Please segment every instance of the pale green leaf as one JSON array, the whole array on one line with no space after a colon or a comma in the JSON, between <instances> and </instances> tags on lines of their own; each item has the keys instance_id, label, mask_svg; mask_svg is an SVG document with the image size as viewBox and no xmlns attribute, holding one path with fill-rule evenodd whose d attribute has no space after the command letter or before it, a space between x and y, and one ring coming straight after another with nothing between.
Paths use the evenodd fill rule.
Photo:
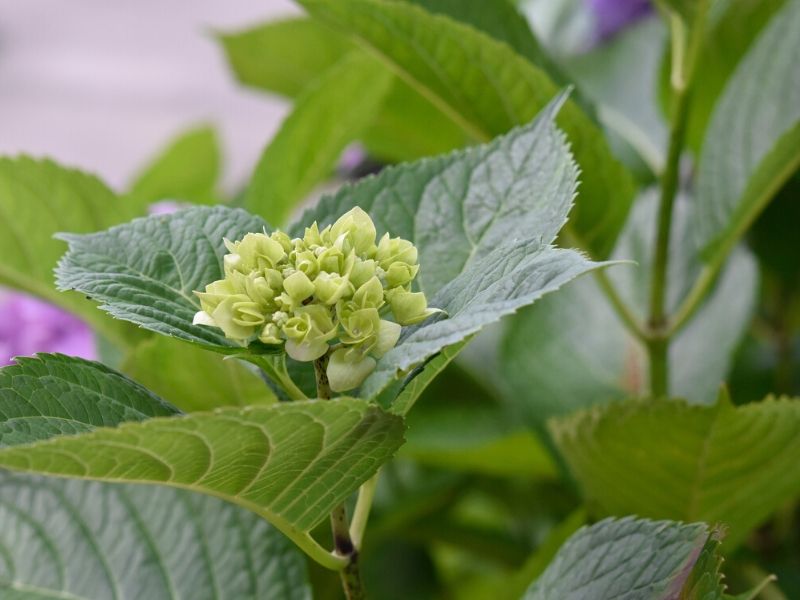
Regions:
<instances>
[{"instance_id":1,"label":"pale green leaf","mask_svg":"<svg viewBox=\"0 0 800 600\"><path fill-rule=\"evenodd\" d=\"M293 109L261 156L247 190L245 204L247 208L277 224L283 223L296 204L333 172L342 150L362 133L375 117L392 83L392 76L378 60L361 52L355 52L348 55L305 89L295 102Z\"/></svg>"},{"instance_id":2,"label":"pale green leaf","mask_svg":"<svg viewBox=\"0 0 800 600\"><path fill-rule=\"evenodd\" d=\"M698 239L707 250L712 261L721 259L742 235L768 202L800 165L800 72L797 68L797 57L800 52L800 39L796 34L800 24L800 0L791 0L775 15L753 43L726 86L713 112L700 157L697 181L698 206L697 223Z\"/></svg>"},{"instance_id":3,"label":"pale green leaf","mask_svg":"<svg viewBox=\"0 0 800 600\"><path fill-rule=\"evenodd\" d=\"M714 107L729 78L752 43L771 16L785 4L786 0L718 0L712 9L708 32L704 37L702 49L698 55L695 78L702 84L693 86L690 99L689 119L687 127L687 144L693 149L699 152ZM670 69L663 68L662 75L666 78ZM664 90L669 89L665 81Z\"/></svg>"},{"instance_id":4,"label":"pale green leaf","mask_svg":"<svg viewBox=\"0 0 800 600\"><path fill-rule=\"evenodd\" d=\"M59 289L79 291L102 303L99 307L116 318L125 320L152 331L229 353L239 350L218 329L191 324L200 304L193 292L223 276L222 257L227 253L222 238L241 239L247 232L260 232L266 225L264 221L241 210L222 207L198 207L179 211L175 214L146 217L95 234L83 235L65 234L61 236L69 243L69 250L59 263L56 273Z\"/></svg>"},{"instance_id":5,"label":"pale green leaf","mask_svg":"<svg viewBox=\"0 0 800 600\"><path fill-rule=\"evenodd\" d=\"M584 278L561 292L514 317L508 322L501 349L501 375L514 403L534 425L541 426L547 418L588 406L645 393L648 388L648 363L645 347L630 334L612 308L595 278ZM748 251L738 248L706 303L695 317L674 339L669 351L671 391L697 403L712 403L729 369L733 352L744 333L755 305L758 279L755 262ZM613 257L633 259L637 264L607 271L608 278L641 321L646 319L657 199L655 193L649 193L638 201L620 238ZM690 228L694 206L683 197L676 204L672 231L670 268L667 306L674 311L701 269L702 263L692 242Z\"/></svg>"},{"instance_id":6,"label":"pale green leaf","mask_svg":"<svg viewBox=\"0 0 800 600\"><path fill-rule=\"evenodd\" d=\"M56 436L80 433L99 427L111 427L126 421L141 421L149 418L173 415L180 412L137 383L99 363L57 354L40 354L33 358L18 357L15 364L0 369L0 447L30 443Z\"/></svg>"},{"instance_id":7,"label":"pale green leaf","mask_svg":"<svg viewBox=\"0 0 800 600\"><path fill-rule=\"evenodd\" d=\"M350 68L358 68L359 61L346 59L347 55L364 52L342 35L316 20L299 18L268 23L245 31L220 35L229 62L239 81L250 86L296 99L305 90L316 85L317 79L330 77L327 71L339 68L341 63L347 60ZM464 145L467 140L463 132L428 101L399 78L392 76L391 87L371 124L362 134L362 140L371 153L387 161L413 160L422 156L439 154ZM346 77L359 77L355 72Z\"/></svg>"},{"instance_id":8,"label":"pale green leaf","mask_svg":"<svg viewBox=\"0 0 800 600\"><path fill-rule=\"evenodd\" d=\"M369 212L381 235L385 231L414 241L418 248L421 267L418 280L431 305L446 310L448 318L430 320L405 330L399 344L379 361L376 371L365 381L361 391L366 398L378 394L396 375L422 364L428 358L555 289L578 275L598 266L573 251L557 250L549 245L564 224L575 192L577 171L562 136L552 122L561 102L556 100L534 122L488 144L443 156L384 170L379 175L345 187L303 215L292 231L299 234L303 225L315 220L323 227L355 205Z\"/></svg>"},{"instance_id":9,"label":"pale green leaf","mask_svg":"<svg viewBox=\"0 0 800 600\"><path fill-rule=\"evenodd\" d=\"M281 403L265 407L232 408L168 418L154 418L138 423L125 423L113 429L102 428L75 436L54 437L49 440L0 450L0 465L13 470L112 482L162 484L212 495L243 506L264 517L295 541L302 541L303 535L328 516L330 512L376 472L402 444L404 426L401 418L391 415L364 401L344 398L324 402L316 401Z\"/></svg>"},{"instance_id":10,"label":"pale green leaf","mask_svg":"<svg viewBox=\"0 0 800 600\"><path fill-rule=\"evenodd\" d=\"M254 513L210 497L175 489L64 480L0 472L0 596L6 600L118 600L138 598L149 600L210 600L226 598L241 600L311 600L304 559L286 538Z\"/></svg>"},{"instance_id":11,"label":"pale green leaf","mask_svg":"<svg viewBox=\"0 0 800 600\"><path fill-rule=\"evenodd\" d=\"M564 544L543 574L527 591L523 600L671 600L679 596L709 538L708 527L702 523L687 524L668 521L653 521L628 517L621 519L608 519L581 529Z\"/></svg>"},{"instance_id":12,"label":"pale green leaf","mask_svg":"<svg viewBox=\"0 0 800 600\"><path fill-rule=\"evenodd\" d=\"M218 38L222 44L230 66L239 81L253 87L266 90L289 97L297 97L313 81L334 65L346 54L356 48L349 40L318 21L305 18L292 18L283 20L273 21L241 31L219 34Z\"/></svg>"},{"instance_id":13,"label":"pale green leaf","mask_svg":"<svg viewBox=\"0 0 800 600\"><path fill-rule=\"evenodd\" d=\"M78 294L57 294L53 281L53 269L64 250L64 243L53 238L57 232L66 230L81 233L99 230L133 218L139 208L129 201L119 198L97 178L79 171L65 168L49 160L37 160L22 156L14 159L0 158L0 276L0 284L22 290L59 305L86 320L97 330L119 345L127 345L130 331L97 311Z\"/></svg>"},{"instance_id":14,"label":"pale green leaf","mask_svg":"<svg viewBox=\"0 0 800 600\"><path fill-rule=\"evenodd\" d=\"M216 199L216 187L220 172L221 152L215 131L210 126L200 126L184 132L159 153L137 176L129 189L137 202L146 205L163 199L188 201L195 203L213 203Z\"/></svg>"},{"instance_id":15,"label":"pale green leaf","mask_svg":"<svg viewBox=\"0 0 800 600\"><path fill-rule=\"evenodd\" d=\"M300 0L311 14L352 34L371 48L412 87L424 96L476 141L485 141L527 121L557 94L557 87L544 72L513 51L510 47L466 25L402 2L384 2L377 0ZM612 156L600 131L573 103L568 103L560 115L559 123L567 133L577 160L583 168L583 179L577 209L570 224L585 245L601 257L607 254L617 233L622 226L633 194L633 183L628 173Z\"/></svg>"},{"instance_id":16,"label":"pale green leaf","mask_svg":"<svg viewBox=\"0 0 800 600\"><path fill-rule=\"evenodd\" d=\"M184 411L202 411L224 406L242 406L273 403L276 399L275 395L262 378L258 376L251 366L238 360L228 359L218 354L162 336L154 336L136 346L126 357L120 368L131 377Z\"/></svg>"},{"instance_id":17,"label":"pale green leaf","mask_svg":"<svg viewBox=\"0 0 800 600\"><path fill-rule=\"evenodd\" d=\"M680 401L630 401L592 409L553 421L550 427L558 447L587 496L604 512L617 515L634 514L648 517L723 523L729 527L725 545L736 546L775 510L800 495L800 463L796 460L800 449L800 401L783 398L734 407L725 398L712 406L690 406Z\"/></svg>"},{"instance_id":18,"label":"pale green leaf","mask_svg":"<svg viewBox=\"0 0 800 600\"><path fill-rule=\"evenodd\" d=\"M555 466L547 451L533 433L520 422L516 422L498 406L468 404L464 405L458 395L454 395L448 402L432 407L422 405L409 416L407 440L399 455L414 459L417 463L454 470L496 476L513 477L518 479L555 478L557 474Z\"/></svg>"}]
</instances>

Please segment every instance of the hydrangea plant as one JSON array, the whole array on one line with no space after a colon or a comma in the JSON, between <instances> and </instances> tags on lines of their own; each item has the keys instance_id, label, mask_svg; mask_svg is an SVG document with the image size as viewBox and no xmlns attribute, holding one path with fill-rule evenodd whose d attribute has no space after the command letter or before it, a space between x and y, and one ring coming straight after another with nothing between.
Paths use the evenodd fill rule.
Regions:
<instances>
[{"instance_id":1,"label":"hydrangea plant","mask_svg":"<svg viewBox=\"0 0 800 600\"><path fill-rule=\"evenodd\" d=\"M220 38L240 81L293 99L293 110L265 149L243 194L227 200L217 187L218 151L213 133L201 128L179 138L121 194L93 177L43 159L0 159L0 211L16 218L0 220L0 282L53 301L88 322L97 334L99 361L45 352L0 370L0 598L303 599L343 594L350 598L724 600L729 588L781 597L768 572L780 572L787 597L793 596L800 417L795 367L799 303L795 231L800 83L797 66L800 1L753 3L659 0L658 11L579 57L557 64L512 3L471 0L300 0L310 14ZM356 140L387 167L298 208L300 202L333 171L343 150ZM159 200L178 200L179 211L147 215Z\"/></svg>"}]
</instances>

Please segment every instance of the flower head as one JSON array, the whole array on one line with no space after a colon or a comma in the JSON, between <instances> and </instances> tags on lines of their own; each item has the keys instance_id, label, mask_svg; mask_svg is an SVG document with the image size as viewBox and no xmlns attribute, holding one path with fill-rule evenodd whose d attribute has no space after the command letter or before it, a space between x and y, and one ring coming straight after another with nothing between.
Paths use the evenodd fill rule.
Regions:
<instances>
[{"instance_id":1,"label":"flower head","mask_svg":"<svg viewBox=\"0 0 800 600\"><path fill-rule=\"evenodd\" d=\"M402 325L416 324L440 310L428 308L424 293L410 291L419 269L417 249L410 241L386 234L378 242L375 225L365 211L357 207L342 215L334 224L320 230L316 222L306 228L303 238L291 239L285 232L249 233L238 241L224 240L229 253L223 259L225 277L207 285L204 292L196 292L202 309L195 315L194 323L220 328L226 337L245 347L255 341L272 345L282 345L289 356L298 361L315 361L330 352L327 373L332 391L345 391L357 387L375 367L376 361L398 343Z\"/></svg>"}]
</instances>

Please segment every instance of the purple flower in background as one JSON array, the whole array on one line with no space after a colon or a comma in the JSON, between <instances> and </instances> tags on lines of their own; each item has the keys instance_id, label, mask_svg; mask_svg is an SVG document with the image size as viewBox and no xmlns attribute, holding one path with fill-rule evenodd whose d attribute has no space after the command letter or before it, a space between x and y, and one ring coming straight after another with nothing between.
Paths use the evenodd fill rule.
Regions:
<instances>
[{"instance_id":1,"label":"purple flower in background","mask_svg":"<svg viewBox=\"0 0 800 600\"><path fill-rule=\"evenodd\" d=\"M159 215L170 214L175 212L184 206L179 202L171 200L161 200L163 201L156 202L149 205L148 210L148 215Z\"/></svg>"},{"instance_id":2,"label":"purple flower in background","mask_svg":"<svg viewBox=\"0 0 800 600\"><path fill-rule=\"evenodd\" d=\"M595 17L595 31L598 42L607 39L629 24L638 20L652 11L652 6L650 0L585 0Z\"/></svg>"},{"instance_id":3,"label":"purple flower in background","mask_svg":"<svg viewBox=\"0 0 800 600\"><path fill-rule=\"evenodd\" d=\"M71 314L38 299L19 293L0 290L0 365L10 364L13 356L27 356L40 352L57 352L89 359L95 359L97 355L95 338L90 328L83 322Z\"/></svg>"}]
</instances>

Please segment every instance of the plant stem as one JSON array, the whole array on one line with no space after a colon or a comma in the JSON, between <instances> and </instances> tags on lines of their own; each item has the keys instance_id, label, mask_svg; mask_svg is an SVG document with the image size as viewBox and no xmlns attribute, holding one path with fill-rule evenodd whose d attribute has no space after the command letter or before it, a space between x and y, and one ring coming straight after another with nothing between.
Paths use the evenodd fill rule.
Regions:
<instances>
[{"instance_id":1,"label":"plant stem","mask_svg":"<svg viewBox=\"0 0 800 600\"><path fill-rule=\"evenodd\" d=\"M647 333L640 320L622 298L603 269L594 271L594 275L599 286L605 294L611 305L623 323L632 334L639 340L646 341Z\"/></svg>"},{"instance_id":2,"label":"plant stem","mask_svg":"<svg viewBox=\"0 0 800 600\"><path fill-rule=\"evenodd\" d=\"M361 548L364 534L375 492L380 472L378 471L360 487L351 525L350 528L350 536L356 548Z\"/></svg>"},{"instance_id":3,"label":"plant stem","mask_svg":"<svg viewBox=\"0 0 800 600\"><path fill-rule=\"evenodd\" d=\"M345 505L342 503L333 510L330 517L334 546L334 554L347 560L340 574L343 589L347 600L362 600L366 597L358 563L359 552L351 537ZM321 400L329 400L331 396L331 391L326 371L329 358L329 352L314 361L317 391L317 397ZM366 516L358 516L358 521L363 521L362 528L366 521Z\"/></svg>"},{"instance_id":4,"label":"plant stem","mask_svg":"<svg viewBox=\"0 0 800 600\"><path fill-rule=\"evenodd\" d=\"M669 391L669 377L667 319L665 308L667 292L667 277L669 261L669 247L675 199L679 188L681 155L683 150L689 110L689 86L694 58L695 43L691 43L686 57L687 46L685 25L676 15L671 18L672 48L672 75L671 80L674 93L674 104L667 157L661 184L661 191L656 229L655 253L653 257L649 307L648 330L649 334L647 344L650 366L650 392L655 397L667 395Z\"/></svg>"}]
</instances>

